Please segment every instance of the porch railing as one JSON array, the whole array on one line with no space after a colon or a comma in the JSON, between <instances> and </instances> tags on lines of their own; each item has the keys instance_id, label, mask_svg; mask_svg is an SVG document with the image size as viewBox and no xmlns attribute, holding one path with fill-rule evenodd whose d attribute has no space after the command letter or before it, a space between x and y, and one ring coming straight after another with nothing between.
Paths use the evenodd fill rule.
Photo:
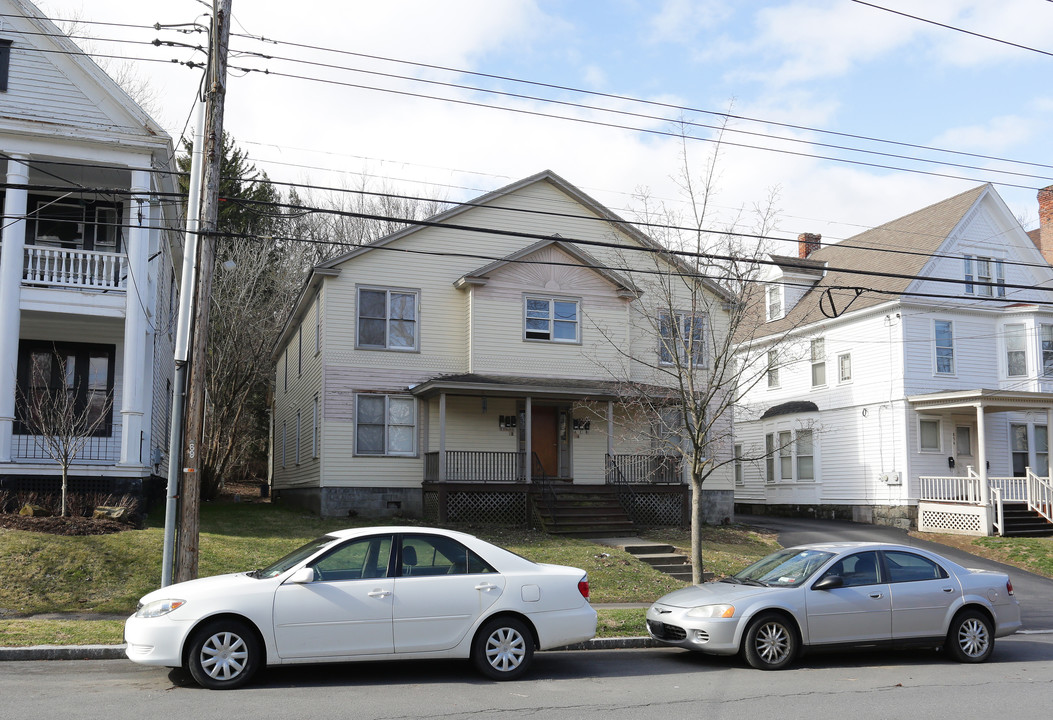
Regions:
<instances>
[{"instance_id":1,"label":"porch railing","mask_svg":"<svg viewBox=\"0 0 1053 720\"><path fill-rule=\"evenodd\" d=\"M522 468L522 453L513 451L505 452L447 450L446 455L446 481L453 482L522 482L525 478ZM425 481L440 481L440 452L425 452Z\"/></svg>"},{"instance_id":2,"label":"porch railing","mask_svg":"<svg viewBox=\"0 0 1053 720\"><path fill-rule=\"evenodd\" d=\"M626 454L620 455L606 455L606 483L611 484L678 484L682 482L681 463L678 457L671 455Z\"/></svg>"},{"instance_id":3,"label":"porch railing","mask_svg":"<svg viewBox=\"0 0 1053 720\"><path fill-rule=\"evenodd\" d=\"M980 500L980 491L979 476L971 475L966 477L955 477L923 476L919 477L919 499L927 501L960 502L972 504L978 504Z\"/></svg>"},{"instance_id":4,"label":"porch railing","mask_svg":"<svg viewBox=\"0 0 1053 720\"><path fill-rule=\"evenodd\" d=\"M30 245L25 247L23 281L30 284L40 284L52 286L99 289L124 289L126 283L121 279L127 276L127 256L121 253L101 252L81 250L70 250L45 246Z\"/></svg>"},{"instance_id":5,"label":"porch railing","mask_svg":"<svg viewBox=\"0 0 1053 720\"><path fill-rule=\"evenodd\" d=\"M74 463L89 462L100 462L115 463L120 460L121 444L121 438L119 432L115 432L121 426L107 426L106 435L88 437L74 459ZM48 451L47 443L41 436L35 435L16 434L12 436L13 444L13 452L15 460L34 460L53 461L54 459Z\"/></svg>"},{"instance_id":6,"label":"porch railing","mask_svg":"<svg viewBox=\"0 0 1053 720\"><path fill-rule=\"evenodd\" d=\"M1048 521L1053 522L1053 484L1050 477L1041 477L1033 474L1029 467L1026 472L1026 491L1028 508L1037 512Z\"/></svg>"}]
</instances>

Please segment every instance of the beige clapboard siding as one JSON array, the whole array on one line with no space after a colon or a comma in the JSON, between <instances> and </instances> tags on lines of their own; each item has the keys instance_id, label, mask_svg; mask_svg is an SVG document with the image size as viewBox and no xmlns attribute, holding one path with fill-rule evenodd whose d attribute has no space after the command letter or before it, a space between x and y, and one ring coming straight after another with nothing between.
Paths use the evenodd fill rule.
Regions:
<instances>
[{"instance_id":1,"label":"beige clapboard siding","mask_svg":"<svg viewBox=\"0 0 1053 720\"><path fill-rule=\"evenodd\" d=\"M315 340L317 303L311 303L296 332L292 336L278 363L278 384L275 389L275 459L274 484L276 488L311 487L316 486L321 475L321 446L318 457L314 457L312 451L312 438L315 404L318 397L318 440L324 443L325 414L322 387L323 355L315 351ZM284 468L282 461L282 429L287 433ZM300 434L296 437L296 423L297 411L300 415ZM288 385L285 384L285 370L288 369ZM298 446L300 462L295 461Z\"/></svg>"}]
</instances>

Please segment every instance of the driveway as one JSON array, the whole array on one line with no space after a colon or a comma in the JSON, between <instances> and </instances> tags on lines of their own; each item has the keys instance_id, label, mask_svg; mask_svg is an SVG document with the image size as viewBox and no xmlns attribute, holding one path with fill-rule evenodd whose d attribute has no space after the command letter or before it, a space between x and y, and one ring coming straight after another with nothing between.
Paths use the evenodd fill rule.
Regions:
<instances>
[{"instance_id":1,"label":"driveway","mask_svg":"<svg viewBox=\"0 0 1053 720\"><path fill-rule=\"evenodd\" d=\"M785 547L807 543L849 541L892 542L922 548L939 554L965 567L998 570L1009 574L1020 603L1023 625L1022 632L1053 632L1053 580L1010 566L976 556L952 547L912 537L902 529L843 521L776 517L736 514L736 522L766 528L778 533L778 542Z\"/></svg>"}]
</instances>

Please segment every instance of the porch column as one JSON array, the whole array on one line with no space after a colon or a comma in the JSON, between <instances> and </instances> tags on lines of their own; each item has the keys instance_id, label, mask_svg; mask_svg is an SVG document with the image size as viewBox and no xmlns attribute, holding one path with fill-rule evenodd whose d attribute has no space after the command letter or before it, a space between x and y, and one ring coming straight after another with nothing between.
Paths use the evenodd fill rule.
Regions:
<instances>
[{"instance_id":1,"label":"porch column","mask_svg":"<svg viewBox=\"0 0 1053 720\"><path fill-rule=\"evenodd\" d=\"M987 507L990 505L990 493L987 464L986 451L985 424L985 417L982 404L976 405L977 421L978 459L980 481L980 502L982 506Z\"/></svg>"},{"instance_id":2,"label":"porch column","mask_svg":"<svg viewBox=\"0 0 1053 720\"><path fill-rule=\"evenodd\" d=\"M1051 454L1050 449L1053 448L1053 407L1047 408L1047 421L1046 425L1047 429L1047 461L1046 478L1053 477L1053 462L1051 462Z\"/></svg>"},{"instance_id":3,"label":"porch column","mask_svg":"<svg viewBox=\"0 0 1053 720\"><path fill-rule=\"evenodd\" d=\"M524 418L525 426L525 466L524 470L526 483L530 484L532 480L532 398L528 395L525 399L525 414Z\"/></svg>"},{"instance_id":4,"label":"porch column","mask_svg":"<svg viewBox=\"0 0 1053 720\"><path fill-rule=\"evenodd\" d=\"M446 479L446 392L440 392L439 399L439 451L438 462L439 484L438 497L439 519L440 523L446 523L449 517L448 508L448 494L445 483Z\"/></svg>"},{"instance_id":5,"label":"porch column","mask_svg":"<svg viewBox=\"0 0 1053 720\"><path fill-rule=\"evenodd\" d=\"M613 458L614 452L613 434L614 435L613 401L607 401L607 412L606 416L607 422L607 454Z\"/></svg>"},{"instance_id":6,"label":"porch column","mask_svg":"<svg viewBox=\"0 0 1053 720\"><path fill-rule=\"evenodd\" d=\"M153 378L145 363L148 331L148 310L151 299L148 264L151 220L152 216L149 199L150 177L145 170L133 170L131 174L131 193L126 206L123 224L127 230L125 244L128 274L126 289L121 415L122 431L120 464L140 465L144 463L143 453L149 453L149 448L143 448L145 404L144 382L147 376Z\"/></svg>"},{"instance_id":7,"label":"porch column","mask_svg":"<svg viewBox=\"0 0 1053 720\"><path fill-rule=\"evenodd\" d=\"M2 245L0 249L0 462L12 462L12 439L16 402L18 350L20 329L20 291L22 279L28 197L28 189L7 187L5 194ZM6 182L15 185L28 185L29 171L25 156L8 156Z\"/></svg>"}]
</instances>

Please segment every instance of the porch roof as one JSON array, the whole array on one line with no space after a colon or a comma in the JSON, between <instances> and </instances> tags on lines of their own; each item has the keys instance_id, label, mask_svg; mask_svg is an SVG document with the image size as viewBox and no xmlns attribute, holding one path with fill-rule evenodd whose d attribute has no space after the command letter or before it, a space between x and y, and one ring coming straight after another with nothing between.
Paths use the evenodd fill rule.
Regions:
<instances>
[{"instance_id":1,"label":"porch roof","mask_svg":"<svg viewBox=\"0 0 1053 720\"><path fill-rule=\"evenodd\" d=\"M469 373L439 376L425 381L410 388L410 393L418 397L427 398L435 396L442 392L459 395L519 397L526 396L565 399L615 400L626 396L626 386L622 382L587 379L491 375Z\"/></svg>"},{"instance_id":2,"label":"porch roof","mask_svg":"<svg viewBox=\"0 0 1053 720\"><path fill-rule=\"evenodd\" d=\"M980 409L984 412L1000 412L1023 411L1039 409L1045 410L1053 408L1053 393L983 389L962 391L947 391L907 397L907 401L917 410L929 410Z\"/></svg>"}]
</instances>

